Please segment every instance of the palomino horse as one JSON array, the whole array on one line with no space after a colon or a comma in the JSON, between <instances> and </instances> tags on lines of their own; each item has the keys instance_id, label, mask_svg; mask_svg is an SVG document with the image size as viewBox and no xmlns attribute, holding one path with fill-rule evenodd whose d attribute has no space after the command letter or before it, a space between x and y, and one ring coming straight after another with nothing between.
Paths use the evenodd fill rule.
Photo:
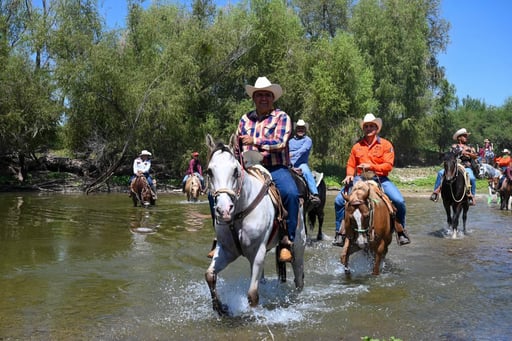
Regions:
<instances>
[{"instance_id":1,"label":"palomino horse","mask_svg":"<svg viewBox=\"0 0 512 341\"><path fill-rule=\"evenodd\" d=\"M457 154L452 152L446 152L443 157L444 175L441 187L441 195L446 213L448 226L452 231L452 237L456 239L458 230L459 218L462 212L463 231L465 234L466 228L467 213L469 208L468 187L469 179L462 164L461 165Z\"/></svg>"},{"instance_id":2,"label":"palomino horse","mask_svg":"<svg viewBox=\"0 0 512 341\"><path fill-rule=\"evenodd\" d=\"M146 178L143 174L138 174L133 180L130 185L130 195L133 201L134 208L138 206L139 203L143 207L147 207L150 205L155 205L155 200L152 195L150 186Z\"/></svg>"},{"instance_id":3,"label":"palomino horse","mask_svg":"<svg viewBox=\"0 0 512 341\"><path fill-rule=\"evenodd\" d=\"M388 246L392 240L392 235L393 231L392 226L393 221L391 213L393 212L392 204L387 197L378 187L377 183L373 181L364 181L362 180L355 183L350 194L343 192L342 194L346 201L344 223L346 235L345 243L341 252L341 262L345 268L345 273L351 273L348 266L349 256L353 253L360 250L370 251L374 258L373 275L379 275L381 264L387 254Z\"/></svg>"},{"instance_id":4,"label":"palomino horse","mask_svg":"<svg viewBox=\"0 0 512 341\"><path fill-rule=\"evenodd\" d=\"M192 202L197 202L200 194L201 188L201 183L199 177L194 173L188 177L188 178L185 184L185 192L187 196L187 201Z\"/></svg>"},{"instance_id":5,"label":"palomino horse","mask_svg":"<svg viewBox=\"0 0 512 341\"><path fill-rule=\"evenodd\" d=\"M265 255L267 251L277 246L280 238L275 221L276 211L272 200L269 194L270 180L262 181L242 167L234 154L236 139L232 136L229 145L215 144L211 136L207 135L206 141L209 149L210 158L207 170L209 189L214 199L215 227L217 243L212 260L205 274L210 291L213 308L219 315L229 315L229 308L221 303L216 287L217 277L220 272L240 256L246 257L250 263L251 273L250 285L247 296L250 306L257 306L259 300L258 285L263 275ZM300 291L303 287L303 261L305 245L305 237L304 224L301 218L303 210L300 210L296 234L292 249L293 259L292 263L295 279L295 285ZM285 281L286 268L285 263L277 262L278 276L281 281ZM276 260L279 251L276 249Z\"/></svg>"}]
</instances>

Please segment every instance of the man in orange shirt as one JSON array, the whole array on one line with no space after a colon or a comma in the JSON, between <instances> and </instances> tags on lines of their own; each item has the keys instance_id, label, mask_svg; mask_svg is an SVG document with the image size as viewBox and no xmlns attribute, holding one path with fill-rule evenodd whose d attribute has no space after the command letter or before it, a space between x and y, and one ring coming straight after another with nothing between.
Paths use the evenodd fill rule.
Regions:
<instances>
[{"instance_id":1,"label":"man in orange shirt","mask_svg":"<svg viewBox=\"0 0 512 341\"><path fill-rule=\"evenodd\" d=\"M495 160L496 165L502 170L502 175L499 180L498 189L501 189L503 183L506 176L505 172L509 166L512 160L509 149L505 149L502 151L503 155L504 156L498 157Z\"/></svg>"},{"instance_id":2,"label":"man in orange shirt","mask_svg":"<svg viewBox=\"0 0 512 341\"><path fill-rule=\"evenodd\" d=\"M405 225L406 207L404 198L396 186L389 180L388 175L393 169L394 161L394 148L390 141L383 138L378 135L382 127L382 120L369 113L364 118L360 125L363 131L364 135L352 148L347 164L346 171L346 176L342 183L345 185L335 199L336 229L336 236L333 245L339 246L343 246L345 237L345 233L344 229L341 225L344 218L345 210L345 200L342 195L342 192L351 187L353 183L359 181L361 173L365 171L372 171L375 175L374 180L381 185L382 189L392 202L397 209L396 218L405 230ZM406 234L402 232L399 236L400 245L410 244L410 241Z\"/></svg>"}]
</instances>

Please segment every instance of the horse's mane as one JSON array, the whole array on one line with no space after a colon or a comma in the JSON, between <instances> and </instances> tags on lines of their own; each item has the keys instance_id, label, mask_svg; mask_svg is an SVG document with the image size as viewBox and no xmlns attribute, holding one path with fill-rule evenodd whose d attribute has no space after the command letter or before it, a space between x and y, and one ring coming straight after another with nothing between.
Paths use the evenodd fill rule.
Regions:
<instances>
[{"instance_id":1,"label":"horse's mane","mask_svg":"<svg viewBox=\"0 0 512 341\"><path fill-rule=\"evenodd\" d=\"M222 142L218 142L216 146L212 151L212 154L220 150L222 152L227 152L232 154L232 150L227 145Z\"/></svg>"},{"instance_id":2,"label":"horse's mane","mask_svg":"<svg viewBox=\"0 0 512 341\"><path fill-rule=\"evenodd\" d=\"M354 201L354 199L355 199L362 202L366 200L368 198L369 192L370 189L368 184L364 181L359 181L354 184L352 191L350 195L350 202Z\"/></svg>"}]
</instances>

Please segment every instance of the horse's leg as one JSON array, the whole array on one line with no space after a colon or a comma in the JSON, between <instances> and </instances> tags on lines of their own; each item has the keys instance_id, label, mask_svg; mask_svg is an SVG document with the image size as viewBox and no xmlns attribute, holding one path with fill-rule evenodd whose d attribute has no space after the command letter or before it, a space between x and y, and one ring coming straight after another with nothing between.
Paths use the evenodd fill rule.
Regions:
<instances>
[{"instance_id":1,"label":"horse's leg","mask_svg":"<svg viewBox=\"0 0 512 341\"><path fill-rule=\"evenodd\" d=\"M467 204L464 204L463 209L462 217L463 229L463 233L466 234L466 227L467 215L469 207Z\"/></svg>"},{"instance_id":2,"label":"horse's leg","mask_svg":"<svg viewBox=\"0 0 512 341\"><path fill-rule=\"evenodd\" d=\"M452 227L452 217L451 208L451 204L446 201L446 203L443 199L443 206L444 206L447 218L447 221L448 229L451 229Z\"/></svg>"},{"instance_id":3,"label":"horse's leg","mask_svg":"<svg viewBox=\"0 0 512 341\"><path fill-rule=\"evenodd\" d=\"M350 243L349 238L345 238L345 242L342 249L340 256L340 261L343 266L344 266L344 270L345 274L350 274L350 270L348 266L349 256L350 256L349 251Z\"/></svg>"},{"instance_id":4,"label":"horse's leg","mask_svg":"<svg viewBox=\"0 0 512 341\"><path fill-rule=\"evenodd\" d=\"M317 240L323 240L323 230L322 230L324 218L324 213L322 208L321 208L317 210L318 222L318 231Z\"/></svg>"},{"instance_id":5,"label":"horse's leg","mask_svg":"<svg viewBox=\"0 0 512 341\"><path fill-rule=\"evenodd\" d=\"M459 219L462 209L462 204L458 203L454 208L454 213L452 221L452 238L456 238L457 236L457 231L458 227Z\"/></svg>"},{"instance_id":6,"label":"horse's leg","mask_svg":"<svg viewBox=\"0 0 512 341\"><path fill-rule=\"evenodd\" d=\"M259 297L258 288L259 282L263 274L265 256L266 252L266 245L262 244L258 249L253 259L250 260L251 266L251 279L247 297L250 306L253 307L257 306L259 302Z\"/></svg>"},{"instance_id":7,"label":"horse's leg","mask_svg":"<svg viewBox=\"0 0 512 341\"><path fill-rule=\"evenodd\" d=\"M302 219L304 206L300 205L297 223L297 227L295 237L293 244L293 254L292 267L294 274L294 281L296 289L302 290L304 286L304 254L306 243L306 229L304 219Z\"/></svg>"},{"instance_id":8,"label":"horse's leg","mask_svg":"<svg viewBox=\"0 0 512 341\"><path fill-rule=\"evenodd\" d=\"M220 316L224 316L229 314L229 310L227 305L223 304L218 296L216 287L217 279L217 275L230 263L236 259L236 256L231 256L225 252L221 247L217 247L216 254L213 258L205 274L205 278L209 287L210 292L212 301L213 310L217 312Z\"/></svg>"}]
</instances>

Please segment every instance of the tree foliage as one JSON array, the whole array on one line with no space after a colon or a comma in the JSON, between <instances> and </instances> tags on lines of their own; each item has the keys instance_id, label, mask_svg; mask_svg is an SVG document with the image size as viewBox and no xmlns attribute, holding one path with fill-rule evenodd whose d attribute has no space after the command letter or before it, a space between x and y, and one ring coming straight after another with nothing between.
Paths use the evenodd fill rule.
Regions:
<instances>
[{"instance_id":1,"label":"tree foliage","mask_svg":"<svg viewBox=\"0 0 512 341\"><path fill-rule=\"evenodd\" d=\"M204 136L208 133L225 140L233 133L241 115L253 107L243 87L262 75L283 86L284 93L276 105L290 114L293 120L304 119L310 123L310 133L315 143L312 163L320 169L344 165L351 146L360 136L359 120L369 111L384 119L383 135L395 144L398 165L432 161L430 156L450 144L452 133L462 125L473 132L472 139L477 142L490 137L499 148L511 147L512 140L501 127L511 121L512 105L510 100L502 107L489 107L481 101L467 98L460 103L436 56L447 47L449 24L440 17L440 0L289 0L248 0L217 8L213 0L194 0L189 8L162 1L143 8L141 0L127 1L128 16L123 29L107 30L94 0L42 0L39 6L15 0L0 2L0 87L3 95L0 101L0 134L2 154L19 154L20 160L50 148L65 148L94 162L104 174L121 163L128 163L142 148L151 150L155 159L169 168L172 176L180 177L192 151L197 149L205 159ZM57 131L63 131L65 138L54 143Z\"/></svg>"}]
</instances>

